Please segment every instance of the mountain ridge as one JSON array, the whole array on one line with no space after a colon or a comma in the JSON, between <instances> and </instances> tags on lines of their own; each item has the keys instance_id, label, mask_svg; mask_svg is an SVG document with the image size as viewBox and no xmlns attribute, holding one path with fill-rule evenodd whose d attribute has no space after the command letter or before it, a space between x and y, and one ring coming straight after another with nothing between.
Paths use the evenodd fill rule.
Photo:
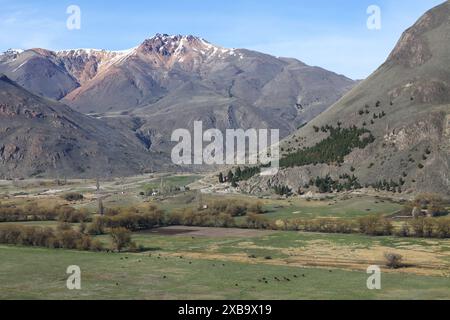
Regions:
<instances>
[{"instance_id":1,"label":"mountain ridge","mask_svg":"<svg viewBox=\"0 0 450 320\"><path fill-rule=\"evenodd\" d=\"M336 180L345 175L355 175L363 186L373 186L392 181L394 185L399 185L403 192L433 192L450 195L450 147L450 53L450 2L447 1L424 14L413 26L405 31L387 59L376 71L365 80L357 85L332 106L283 142L285 156L316 145L329 136L328 126L347 128L354 126L368 130L375 136L375 142L362 149L355 149L345 157L343 164L314 164L283 169L277 176L269 179L256 179L247 185L247 190L268 189L275 184L287 185L294 190L301 190L312 178L329 176Z\"/></svg>"},{"instance_id":2,"label":"mountain ridge","mask_svg":"<svg viewBox=\"0 0 450 320\"><path fill-rule=\"evenodd\" d=\"M0 178L9 179L35 177L39 176L76 178L100 176L105 177L136 174L151 171L154 166L163 167L167 160L160 155L146 151L133 135L131 131L127 133L114 129L104 122L79 113L60 103L32 94L4 75L0 75Z\"/></svg>"}]
</instances>

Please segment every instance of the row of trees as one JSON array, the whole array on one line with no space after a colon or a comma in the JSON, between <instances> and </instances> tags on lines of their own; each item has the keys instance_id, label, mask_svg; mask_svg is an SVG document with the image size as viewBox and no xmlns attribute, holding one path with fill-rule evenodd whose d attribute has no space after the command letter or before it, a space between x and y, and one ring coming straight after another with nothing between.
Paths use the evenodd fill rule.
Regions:
<instances>
[{"instance_id":1,"label":"row of trees","mask_svg":"<svg viewBox=\"0 0 450 320\"><path fill-rule=\"evenodd\" d=\"M88 222L92 221L91 215L88 211L88 210L84 208L82 209L76 209L71 207L65 206L59 209L58 221L72 223L77 223Z\"/></svg>"},{"instance_id":2,"label":"row of trees","mask_svg":"<svg viewBox=\"0 0 450 320\"><path fill-rule=\"evenodd\" d=\"M338 192L354 190L361 189L362 185L359 182L358 178L354 175L345 174L340 176L338 180L333 180L329 174L323 178L319 177L314 178L309 181L309 184L305 185L305 189L312 187L316 187L320 193L332 193L336 191Z\"/></svg>"},{"instance_id":3,"label":"row of trees","mask_svg":"<svg viewBox=\"0 0 450 320\"><path fill-rule=\"evenodd\" d=\"M253 177L261 172L261 168L259 167L244 167L242 170L241 167L237 167L235 171L230 170L227 175L226 177L222 174L224 173L219 173L218 180L219 178L219 183L221 183L230 182L233 186L237 186L237 183L241 181L246 181Z\"/></svg>"},{"instance_id":4,"label":"row of trees","mask_svg":"<svg viewBox=\"0 0 450 320\"><path fill-rule=\"evenodd\" d=\"M396 193L402 193L402 186L404 186L406 182L403 178L400 178L397 182L393 180L388 181L385 179L381 181L379 181L371 185L375 190L379 191L381 190Z\"/></svg>"},{"instance_id":5,"label":"row of trees","mask_svg":"<svg viewBox=\"0 0 450 320\"><path fill-rule=\"evenodd\" d=\"M98 240L92 239L92 237L79 231L69 228L59 228L55 230L51 228L47 228L16 225L0 225L0 243L5 244L42 247L53 248L73 249L89 251L101 251L103 248L102 244Z\"/></svg>"},{"instance_id":6,"label":"row of trees","mask_svg":"<svg viewBox=\"0 0 450 320\"><path fill-rule=\"evenodd\" d=\"M61 212L63 210L61 206L43 207L34 202L30 202L30 203L20 206L12 204L0 204L0 222L13 222L36 221L47 221L56 220Z\"/></svg>"},{"instance_id":7,"label":"row of trees","mask_svg":"<svg viewBox=\"0 0 450 320\"><path fill-rule=\"evenodd\" d=\"M274 192L278 195L283 196L288 196L292 195L292 188L291 190L288 186L282 185L276 185L278 186L273 187Z\"/></svg>"},{"instance_id":8,"label":"row of trees","mask_svg":"<svg viewBox=\"0 0 450 320\"><path fill-rule=\"evenodd\" d=\"M175 211L168 215L166 219L166 224L169 225L204 226L209 227L237 227L235 217L251 216L261 216L264 212L263 205L259 202L253 203L243 202L232 202L223 200L221 201L214 201L210 202L206 205L207 209L201 208L197 210L191 208L187 208Z\"/></svg>"},{"instance_id":9,"label":"row of trees","mask_svg":"<svg viewBox=\"0 0 450 320\"><path fill-rule=\"evenodd\" d=\"M317 232L326 233L340 233L344 234L357 233L373 236L388 236L393 235L401 237L450 238L450 218L444 218L436 219L428 218L414 219L408 222L405 222L401 228L395 228L390 220L380 215L375 215L362 217L356 220L350 220L326 218L312 219L285 219L281 221L274 221L259 213L251 212L245 215L245 219L237 220L228 213L211 210L197 211L193 209L183 209L172 213L167 216L165 222L166 225L179 225L213 227L230 227L254 229L262 229L292 231Z\"/></svg>"},{"instance_id":10,"label":"row of trees","mask_svg":"<svg viewBox=\"0 0 450 320\"><path fill-rule=\"evenodd\" d=\"M94 235L98 235L106 233L107 229L123 228L135 232L133 231L149 230L158 226L164 225L165 217L165 213L155 206L151 205L146 208L131 208L122 210L118 209L113 209L107 210L104 216L95 217L88 229L88 233Z\"/></svg>"},{"instance_id":11,"label":"row of trees","mask_svg":"<svg viewBox=\"0 0 450 320\"><path fill-rule=\"evenodd\" d=\"M212 227L221 227L225 228L236 227L236 221L231 215L226 213L222 213L214 214L208 211L197 211L193 209L182 209L173 212L167 216L166 223L168 225L172 225L179 226L177 225L189 226Z\"/></svg>"},{"instance_id":12,"label":"row of trees","mask_svg":"<svg viewBox=\"0 0 450 320\"><path fill-rule=\"evenodd\" d=\"M407 237L412 236L416 237L429 238L450 238L450 218L438 218L440 219L431 218L419 217L421 218L413 219L409 223L405 223L397 233L397 235Z\"/></svg>"},{"instance_id":13,"label":"row of trees","mask_svg":"<svg viewBox=\"0 0 450 320\"><path fill-rule=\"evenodd\" d=\"M32 202L24 206L6 205L0 205L0 222L16 222L39 221L56 221L56 220L73 223L87 222L91 220L89 212L84 209L77 209L67 206L58 205L51 207L42 207L35 203Z\"/></svg>"}]
</instances>

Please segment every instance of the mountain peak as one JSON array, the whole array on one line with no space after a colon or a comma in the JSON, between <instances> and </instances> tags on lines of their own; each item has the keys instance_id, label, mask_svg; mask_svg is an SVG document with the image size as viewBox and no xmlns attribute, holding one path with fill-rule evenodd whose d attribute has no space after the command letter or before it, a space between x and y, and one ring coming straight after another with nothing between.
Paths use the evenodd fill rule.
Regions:
<instances>
[{"instance_id":1,"label":"mountain peak","mask_svg":"<svg viewBox=\"0 0 450 320\"><path fill-rule=\"evenodd\" d=\"M157 33L155 35L148 39L149 40L160 40L165 42L172 41L178 41L185 40L193 42L191 41L198 41L207 42L207 41L200 37L199 37L192 35L182 35L180 34L174 35Z\"/></svg>"},{"instance_id":2,"label":"mountain peak","mask_svg":"<svg viewBox=\"0 0 450 320\"><path fill-rule=\"evenodd\" d=\"M445 37L445 31L448 25L448 17L450 13L450 2L448 1L428 11L411 27L405 31L394 49L388 59L388 62L398 63L410 68L420 66L424 64L434 56L438 53L436 52L432 52L432 48L430 46L430 39L434 38L429 34L434 33ZM445 50L444 55L448 54Z\"/></svg>"},{"instance_id":3,"label":"mountain peak","mask_svg":"<svg viewBox=\"0 0 450 320\"><path fill-rule=\"evenodd\" d=\"M204 54L208 51L215 48L218 49L220 47L214 46L202 38L191 35L177 35L159 34L159 33L154 36L144 41L139 48L141 52L148 53L155 53L162 56L170 56L182 54L186 53L188 51L195 51L200 52Z\"/></svg>"}]
</instances>

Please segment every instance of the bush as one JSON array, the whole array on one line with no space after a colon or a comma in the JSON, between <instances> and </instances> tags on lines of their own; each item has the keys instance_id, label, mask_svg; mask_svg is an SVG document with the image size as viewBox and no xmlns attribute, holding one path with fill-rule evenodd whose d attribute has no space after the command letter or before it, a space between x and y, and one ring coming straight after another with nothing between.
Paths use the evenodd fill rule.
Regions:
<instances>
[{"instance_id":1,"label":"bush","mask_svg":"<svg viewBox=\"0 0 450 320\"><path fill-rule=\"evenodd\" d=\"M246 224L248 228L253 229L269 229L271 225L270 222L267 218L257 214L252 213L247 216L246 220Z\"/></svg>"},{"instance_id":2,"label":"bush","mask_svg":"<svg viewBox=\"0 0 450 320\"><path fill-rule=\"evenodd\" d=\"M450 236L450 219L446 219L440 218L442 219L437 219L436 224L436 236L440 238L449 238Z\"/></svg>"},{"instance_id":3,"label":"bush","mask_svg":"<svg viewBox=\"0 0 450 320\"><path fill-rule=\"evenodd\" d=\"M385 256L386 262L386 266L390 267L388 268L396 269L400 268L404 266L402 262L403 258L401 255L393 253L386 253Z\"/></svg>"},{"instance_id":4,"label":"bush","mask_svg":"<svg viewBox=\"0 0 450 320\"><path fill-rule=\"evenodd\" d=\"M131 247L132 245L131 237L131 233L128 229L120 227L119 228L115 228L111 229L111 233L110 234L114 245L116 250L120 252L122 249Z\"/></svg>"},{"instance_id":5,"label":"bush","mask_svg":"<svg viewBox=\"0 0 450 320\"><path fill-rule=\"evenodd\" d=\"M58 220L61 221L72 223L77 223L86 222L90 221L90 216L86 209L78 210L77 210L71 207L60 207L60 212L58 216Z\"/></svg>"},{"instance_id":6,"label":"bush","mask_svg":"<svg viewBox=\"0 0 450 320\"><path fill-rule=\"evenodd\" d=\"M95 239L91 241L90 251L99 252L103 250L103 244L97 239Z\"/></svg>"},{"instance_id":7,"label":"bush","mask_svg":"<svg viewBox=\"0 0 450 320\"><path fill-rule=\"evenodd\" d=\"M411 233L409 225L405 223L402 226L398 232L396 232L396 236L403 237L409 237Z\"/></svg>"},{"instance_id":8,"label":"bush","mask_svg":"<svg viewBox=\"0 0 450 320\"><path fill-rule=\"evenodd\" d=\"M103 217L96 217L87 229L87 233L91 235L101 235L105 234L105 223Z\"/></svg>"},{"instance_id":9,"label":"bush","mask_svg":"<svg viewBox=\"0 0 450 320\"><path fill-rule=\"evenodd\" d=\"M390 221L380 216L369 216L363 217L358 219L359 227L360 232L367 235L376 236L381 236L392 235L393 231L393 226Z\"/></svg>"},{"instance_id":10,"label":"bush","mask_svg":"<svg viewBox=\"0 0 450 320\"><path fill-rule=\"evenodd\" d=\"M263 214L264 212L263 206L261 202L257 202L257 203L252 204L247 207L249 208L247 208L249 212L257 214Z\"/></svg>"},{"instance_id":11,"label":"bush","mask_svg":"<svg viewBox=\"0 0 450 320\"><path fill-rule=\"evenodd\" d=\"M67 193L61 196L63 199L70 202L79 201L84 199L84 197L83 195L79 193L71 192L72 193Z\"/></svg>"}]
</instances>

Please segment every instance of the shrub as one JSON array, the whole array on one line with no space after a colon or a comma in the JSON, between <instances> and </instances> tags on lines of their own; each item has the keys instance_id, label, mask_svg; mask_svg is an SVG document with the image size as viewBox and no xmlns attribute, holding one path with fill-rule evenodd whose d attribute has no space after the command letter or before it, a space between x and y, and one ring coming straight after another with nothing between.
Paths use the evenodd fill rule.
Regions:
<instances>
[{"instance_id":1,"label":"shrub","mask_svg":"<svg viewBox=\"0 0 450 320\"><path fill-rule=\"evenodd\" d=\"M450 236L450 219L446 219L440 218L442 219L437 219L436 224L436 236L440 238L449 238Z\"/></svg>"},{"instance_id":2,"label":"shrub","mask_svg":"<svg viewBox=\"0 0 450 320\"><path fill-rule=\"evenodd\" d=\"M90 251L99 252L103 250L103 244L97 239L95 239L91 241Z\"/></svg>"},{"instance_id":3,"label":"shrub","mask_svg":"<svg viewBox=\"0 0 450 320\"><path fill-rule=\"evenodd\" d=\"M60 231L57 237L59 241L61 248L68 249L76 249L80 243L79 241L83 238L83 235L81 235L77 232L73 230L62 230L64 231Z\"/></svg>"},{"instance_id":4,"label":"shrub","mask_svg":"<svg viewBox=\"0 0 450 320\"><path fill-rule=\"evenodd\" d=\"M84 198L83 194L72 192L71 193L67 193L61 196L63 199L70 202L83 200Z\"/></svg>"},{"instance_id":5,"label":"shrub","mask_svg":"<svg viewBox=\"0 0 450 320\"><path fill-rule=\"evenodd\" d=\"M78 210L77 210L71 207L60 207L60 212L58 216L58 220L61 221L72 223L76 223L87 222L90 220L89 214L86 209Z\"/></svg>"},{"instance_id":6,"label":"shrub","mask_svg":"<svg viewBox=\"0 0 450 320\"><path fill-rule=\"evenodd\" d=\"M369 216L365 217L358 218L359 228L360 232L368 235L377 236L392 235L393 229L391 222L384 218L380 216Z\"/></svg>"},{"instance_id":7,"label":"shrub","mask_svg":"<svg viewBox=\"0 0 450 320\"><path fill-rule=\"evenodd\" d=\"M87 230L87 233L91 235L100 235L105 234L105 226L104 217L96 217L93 221L89 226Z\"/></svg>"},{"instance_id":8,"label":"shrub","mask_svg":"<svg viewBox=\"0 0 450 320\"><path fill-rule=\"evenodd\" d=\"M402 226L398 232L396 232L396 235L402 237L409 237L411 233L409 225L405 223Z\"/></svg>"},{"instance_id":9,"label":"shrub","mask_svg":"<svg viewBox=\"0 0 450 320\"><path fill-rule=\"evenodd\" d=\"M386 253L385 256L386 264L389 268L396 269L403 267L403 266L402 262L403 258L400 254L390 253Z\"/></svg>"},{"instance_id":10,"label":"shrub","mask_svg":"<svg viewBox=\"0 0 450 320\"><path fill-rule=\"evenodd\" d=\"M263 206L261 202L258 201L257 203L254 203L248 206L248 210L249 212L259 214L263 214L264 212Z\"/></svg>"},{"instance_id":11,"label":"shrub","mask_svg":"<svg viewBox=\"0 0 450 320\"><path fill-rule=\"evenodd\" d=\"M421 217L420 218L414 219L410 222L410 225L416 237L424 237L425 235L425 218Z\"/></svg>"},{"instance_id":12,"label":"shrub","mask_svg":"<svg viewBox=\"0 0 450 320\"><path fill-rule=\"evenodd\" d=\"M257 229L269 229L270 225L270 221L267 218L260 215L254 214L249 214L246 219L246 224L248 228Z\"/></svg>"},{"instance_id":13,"label":"shrub","mask_svg":"<svg viewBox=\"0 0 450 320\"><path fill-rule=\"evenodd\" d=\"M60 231L65 231L70 230L72 229L72 225L71 224L66 222L60 221L57 226L57 230Z\"/></svg>"},{"instance_id":14,"label":"shrub","mask_svg":"<svg viewBox=\"0 0 450 320\"><path fill-rule=\"evenodd\" d=\"M117 228L115 228L111 229L111 233L110 234L114 245L116 250L120 252L122 249L130 247L132 243L131 238L131 233L128 229L121 227Z\"/></svg>"}]
</instances>

